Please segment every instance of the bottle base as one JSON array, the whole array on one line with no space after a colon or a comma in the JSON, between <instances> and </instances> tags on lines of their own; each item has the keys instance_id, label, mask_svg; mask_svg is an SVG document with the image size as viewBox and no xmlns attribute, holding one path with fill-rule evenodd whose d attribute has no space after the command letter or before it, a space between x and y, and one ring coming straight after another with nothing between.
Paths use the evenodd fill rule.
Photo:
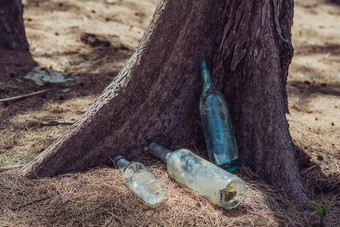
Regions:
<instances>
[{"instance_id":1,"label":"bottle base","mask_svg":"<svg viewBox=\"0 0 340 227\"><path fill-rule=\"evenodd\" d=\"M221 197L221 204L224 208L229 209L231 209L239 205L243 199L245 194L246 189L245 186L244 182L241 180L234 180L224 189L220 191Z\"/></svg>"},{"instance_id":2,"label":"bottle base","mask_svg":"<svg viewBox=\"0 0 340 227\"><path fill-rule=\"evenodd\" d=\"M221 168L229 172L231 172L238 169L241 165L241 161L240 163L239 159L235 159L237 160L234 160L229 163L224 164L220 165L217 165Z\"/></svg>"}]
</instances>

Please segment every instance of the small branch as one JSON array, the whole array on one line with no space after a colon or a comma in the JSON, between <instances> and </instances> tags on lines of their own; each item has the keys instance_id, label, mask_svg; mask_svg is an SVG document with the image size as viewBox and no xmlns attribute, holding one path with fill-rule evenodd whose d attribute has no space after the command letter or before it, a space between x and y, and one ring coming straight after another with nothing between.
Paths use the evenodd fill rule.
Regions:
<instances>
[{"instance_id":1,"label":"small branch","mask_svg":"<svg viewBox=\"0 0 340 227\"><path fill-rule=\"evenodd\" d=\"M35 203L38 203L47 199L51 197L45 197L37 200L31 201L22 205L19 206L11 209L11 210L15 211L24 207L31 205Z\"/></svg>"},{"instance_id":2,"label":"small branch","mask_svg":"<svg viewBox=\"0 0 340 227\"><path fill-rule=\"evenodd\" d=\"M301 173L305 175L306 174L308 173L306 172L310 172L309 171L318 167L317 165L314 165L304 170L300 171Z\"/></svg>"},{"instance_id":3,"label":"small branch","mask_svg":"<svg viewBox=\"0 0 340 227\"><path fill-rule=\"evenodd\" d=\"M60 211L58 212L57 213L57 209L61 210L66 204L70 199L76 191L77 190L73 190L68 196L67 198L66 196L65 202L64 200L61 204L54 206L54 210L53 210L52 214L44 214L40 212L40 209L43 207L38 207L34 212L36 216L51 217L57 217L55 216L59 215ZM57 191L58 193L61 197L61 199L63 199L61 195L60 194L59 190L53 186Z\"/></svg>"},{"instance_id":4,"label":"small branch","mask_svg":"<svg viewBox=\"0 0 340 227\"><path fill-rule=\"evenodd\" d=\"M0 167L0 171L11 170L9 169L19 168L23 166L23 164L18 164L20 165L16 165L8 166Z\"/></svg>"},{"instance_id":5,"label":"small branch","mask_svg":"<svg viewBox=\"0 0 340 227\"><path fill-rule=\"evenodd\" d=\"M51 90L47 89L45 90L43 90L27 94L16 96L8 98L0 99L0 102L5 102L12 101L28 97L40 94L45 93Z\"/></svg>"},{"instance_id":6,"label":"small branch","mask_svg":"<svg viewBox=\"0 0 340 227\"><path fill-rule=\"evenodd\" d=\"M50 122L45 122L41 123L43 127L44 126L48 126L63 125L71 125L75 123L76 122L72 122L56 121L48 121Z\"/></svg>"},{"instance_id":7,"label":"small branch","mask_svg":"<svg viewBox=\"0 0 340 227\"><path fill-rule=\"evenodd\" d=\"M76 122L62 121L58 121L54 120L52 121L31 121L30 124L32 126L37 126L41 127L45 126L49 126L66 125L72 125Z\"/></svg>"}]
</instances>

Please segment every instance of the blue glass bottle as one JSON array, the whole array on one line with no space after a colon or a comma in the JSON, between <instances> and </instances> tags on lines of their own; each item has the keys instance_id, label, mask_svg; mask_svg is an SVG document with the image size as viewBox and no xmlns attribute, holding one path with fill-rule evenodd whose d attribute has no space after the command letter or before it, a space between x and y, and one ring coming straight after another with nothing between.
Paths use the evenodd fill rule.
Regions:
<instances>
[{"instance_id":1,"label":"blue glass bottle","mask_svg":"<svg viewBox=\"0 0 340 227\"><path fill-rule=\"evenodd\" d=\"M210 77L210 73L207 67L206 60L200 61L203 80L203 90L200 99L200 112L202 125L206 144L210 161L228 171L232 171L238 168L240 165L235 135L230 116L228 106L222 94L214 85Z\"/></svg>"}]
</instances>

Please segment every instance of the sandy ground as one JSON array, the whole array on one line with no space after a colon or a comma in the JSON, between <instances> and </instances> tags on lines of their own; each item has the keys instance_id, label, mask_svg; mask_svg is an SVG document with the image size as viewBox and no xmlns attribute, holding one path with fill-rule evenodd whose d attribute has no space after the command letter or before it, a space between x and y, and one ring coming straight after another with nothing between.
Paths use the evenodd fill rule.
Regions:
<instances>
[{"instance_id":1,"label":"sandy ground","mask_svg":"<svg viewBox=\"0 0 340 227\"><path fill-rule=\"evenodd\" d=\"M45 93L13 102L0 102L0 166L23 164L32 159L56 139L77 119L81 116L124 65L136 47L150 19L158 1L154 0L110 0L92 1L70 0L60 1L24 0L25 7L24 20L31 53L23 54L0 50L0 99L48 89ZM260 181L250 170L243 169L236 173L247 181L248 192L243 204L230 212L217 207L198 194L168 178L163 163L146 160L146 164L163 178L169 186L167 199L157 207L149 207L128 191L122 183L119 171L108 168L99 168L86 173L71 174L55 178L32 181L16 178L15 170L0 174L0 226L58 226L62 225L75 226L175 226L225 226L229 225L264 226L306 226L316 224L318 217L311 205L293 203L282 193ZM296 0L293 36L295 53L290 69L287 86L290 112L288 118L292 137L303 157L301 161L301 171L310 198L332 207L325 221L327 226L340 226L340 85L340 6L323 0ZM28 78L32 71L45 77L34 81Z\"/></svg>"},{"instance_id":2,"label":"sandy ground","mask_svg":"<svg viewBox=\"0 0 340 227\"><path fill-rule=\"evenodd\" d=\"M320 181L325 181L329 177L336 182L334 188L329 182L315 188L320 191L331 191L340 186L340 116L340 22L340 7L325 1L316 1L318 0L304 1L296 1L296 6L293 30L293 44L295 48L295 52L290 69L287 86L288 94L289 106L291 114L287 116L289 121L291 134L296 145L312 158L310 159L319 166L321 171L324 175L315 174L314 176L310 174L309 182L316 185Z\"/></svg>"}]
</instances>

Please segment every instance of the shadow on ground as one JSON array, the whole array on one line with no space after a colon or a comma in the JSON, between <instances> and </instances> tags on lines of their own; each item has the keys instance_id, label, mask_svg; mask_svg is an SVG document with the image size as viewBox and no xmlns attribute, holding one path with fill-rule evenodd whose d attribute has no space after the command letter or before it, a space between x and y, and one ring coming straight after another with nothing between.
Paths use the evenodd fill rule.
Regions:
<instances>
[{"instance_id":1,"label":"shadow on ground","mask_svg":"<svg viewBox=\"0 0 340 227\"><path fill-rule=\"evenodd\" d=\"M326 83L314 82L316 81L311 82L307 80L303 81L292 80L288 82L287 81L287 86L291 86L296 88L299 90L293 89L291 89L290 92L291 95L304 96L309 96L315 94L320 94L336 96L340 96L340 89L339 84L335 83L329 84L331 83Z\"/></svg>"}]
</instances>

